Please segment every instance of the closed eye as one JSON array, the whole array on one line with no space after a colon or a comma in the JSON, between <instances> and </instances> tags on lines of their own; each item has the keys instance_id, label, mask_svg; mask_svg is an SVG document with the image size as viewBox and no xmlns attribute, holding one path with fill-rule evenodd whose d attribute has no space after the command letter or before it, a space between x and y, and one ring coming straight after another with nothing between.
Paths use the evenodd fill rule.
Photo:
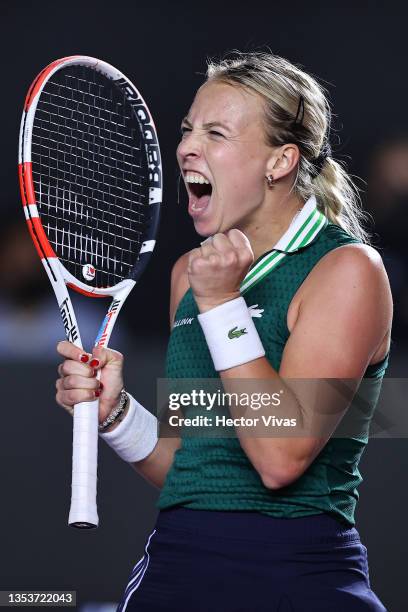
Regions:
<instances>
[{"instance_id":1,"label":"closed eye","mask_svg":"<svg viewBox=\"0 0 408 612\"><path fill-rule=\"evenodd\" d=\"M224 135L218 131L214 130L209 130L208 134L209 133L212 136L224 138ZM181 126L180 130L183 137L186 133L193 131L192 130L192 129L186 126Z\"/></svg>"}]
</instances>

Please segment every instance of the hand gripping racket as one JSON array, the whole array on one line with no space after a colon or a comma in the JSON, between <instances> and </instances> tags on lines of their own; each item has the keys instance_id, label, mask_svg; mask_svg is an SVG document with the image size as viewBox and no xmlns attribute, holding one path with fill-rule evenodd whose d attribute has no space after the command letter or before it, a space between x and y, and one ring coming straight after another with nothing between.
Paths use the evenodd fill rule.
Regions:
<instances>
[{"instance_id":1,"label":"hand gripping racket","mask_svg":"<svg viewBox=\"0 0 408 612\"><path fill-rule=\"evenodd\" d=\"M162 196L162 172L160 150L154 123L145 102L136 88L121 72L105 62L86 56L72 56L52 62L35 79L27 94L21 123L19 146L19 178L25 216L34 243L56 295L67 339L82 348L81 339L67 286L87 296L96 298L109 296L113 298L95 341L95 345L106 347L119 312L125 300L144 270L154 248ZM98 426L98 400L77 404L74 409L72 496L68 524L80 528L96 527L98 523L96 500Z\"/></svg>"}]
</instances>

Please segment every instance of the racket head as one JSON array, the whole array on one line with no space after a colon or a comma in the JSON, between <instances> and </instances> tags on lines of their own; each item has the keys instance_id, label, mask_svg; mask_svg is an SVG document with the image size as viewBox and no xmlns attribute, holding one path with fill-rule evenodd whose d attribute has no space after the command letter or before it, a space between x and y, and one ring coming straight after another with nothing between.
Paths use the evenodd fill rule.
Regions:
<instances>
[{"instance_id":1,"label":"racket head","mask_svg":"<svg viewBox=\"0 0 408 612\"><path fill-rule=\"evenodd\" d=\"M108 63L91 57L78 55L57 60L48 65L34 80L27 94L21 122L19 146L19 180L25 215L33 241L50 277L55 277L56 261L64 279L70 287L93 298L111 295L130 280L137 281L148 263L156 241L162 198L162 170L160 148L154 123L148 108L139 91L125 75Z\"/></svg>"}]
</instances>

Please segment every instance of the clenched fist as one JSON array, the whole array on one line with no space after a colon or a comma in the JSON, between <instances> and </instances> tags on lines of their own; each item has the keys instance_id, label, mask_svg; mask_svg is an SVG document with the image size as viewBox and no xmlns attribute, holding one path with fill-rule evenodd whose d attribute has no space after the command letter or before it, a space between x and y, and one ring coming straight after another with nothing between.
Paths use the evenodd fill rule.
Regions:
<instances>
[{"instance_id":1,"label":"clenched fist","mask_svg":"<svg viewBox=\"0 0 408 612\"><path fill-rule=\"evenodd\" d=\"M118 404L123 383L123 358L122 354L112 349L94 347L92 354L88 354L68 341L60 341L57 346L58 353L66 359L58 366L58 373L60 377L56 382L56 402L72 414L74 405L81 402L92 401L99 397L99 422L101 423ZM96 377L99 370L100 380Z\"/></svg>"},{"instance_id":2,"label":"clenched fist","mask_svg":"<svg viewBox=\"0 0 408 612\"><path fill-rule=\"evenodd\" d=\"M190 285L198 307L201 313L240 296L240 285L254 260L254 255L248 238L238 229L231 229L226 234L218 233L203 243L200 248L194 249L190 252L187 271Z\"/></svg>"}]
</instances>

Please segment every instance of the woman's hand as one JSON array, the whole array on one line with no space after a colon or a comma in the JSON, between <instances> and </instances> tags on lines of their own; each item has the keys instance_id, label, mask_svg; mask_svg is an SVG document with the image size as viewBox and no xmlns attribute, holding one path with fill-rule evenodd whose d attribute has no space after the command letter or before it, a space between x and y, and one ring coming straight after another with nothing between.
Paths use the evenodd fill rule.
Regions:
<instances>
[{"instance_id":1,"label":"woman's hand","mask_svg":"<svg viewBox=\"0 0 408 612\"><path fill-rule=\"evenodd\" d=\"M56 382L57 391L56 396L56 402L72 414L74 405L81 402L92 401L99 397L99 423L103 421L119 403L121 391L123 387L123 355L115 350L98 347L93 348L92 354L88 354L68 341L60 341L57 346L58 353L66 359L58 366L58 373L60 377ZM100 381L96 376L100 369Z\"/></svg>"},{"instance_id":2,"label":"woman's hand","mask_svg":"<svg viewBox=\"0 0 408 612\"><path fill-rule=\"evenodd\" d=\"M202 244L200 248L194 249L190 252L187 271L190 285L198 307L201 313L240 296L240 285L254 259L253 252L248 238L238 229L231 229L225 234L216 234Z\"/></svg>"}]
</instances>

